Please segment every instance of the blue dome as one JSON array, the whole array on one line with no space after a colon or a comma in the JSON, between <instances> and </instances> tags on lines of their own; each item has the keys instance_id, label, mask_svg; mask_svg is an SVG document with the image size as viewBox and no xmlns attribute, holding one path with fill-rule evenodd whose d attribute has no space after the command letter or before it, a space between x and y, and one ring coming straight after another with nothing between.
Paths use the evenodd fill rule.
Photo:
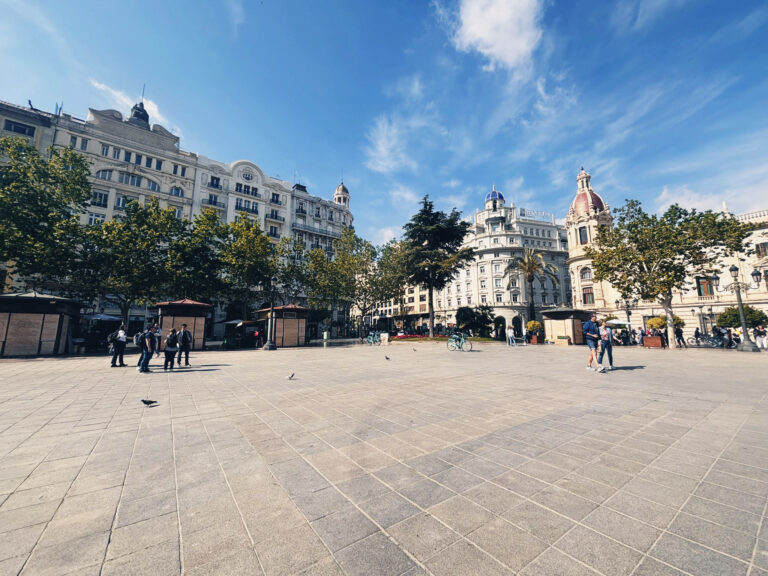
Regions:
<instances>
[{"instance_id":1,"label":"blue dome","mask_svg":"<svg viewBox=\"0 0 768 576\"><path fill-rule=\"evenodd\" d=\"M494 188L492 191L485 195L485 202L486 202L493 200L497 200L504 201L504 198L501 192L497 191Z\"/></svg>"}]
</instances>

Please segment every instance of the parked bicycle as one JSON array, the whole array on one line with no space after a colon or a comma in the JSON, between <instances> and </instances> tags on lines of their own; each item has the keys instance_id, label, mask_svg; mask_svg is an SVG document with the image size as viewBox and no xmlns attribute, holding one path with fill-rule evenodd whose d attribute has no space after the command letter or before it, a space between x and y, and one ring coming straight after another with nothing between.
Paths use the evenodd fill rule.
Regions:
<instances>
[{"instance_id":1,"label":"parked bicycle","mask_svg":"<svg viewBox=\"0 0 768 576\"><path fill-rule=\"evenodd\" d=\"M467 351L471 351L472 347L472 343L468 340L464 334L460 333L457 333L450 336L447 342L447 348L452 351L459 350Z\"/></svg>"},{"instance_id":2,"label":"parked bicycle","mask_svg":"<svg viewBox=\"0 0 768 576\"><path fill-rule=\"evenodd\" d=\"M378 332L370 332L367 337L366 340L369 345L374 345L378 346L381 345L381 340L380 333Z\"/></svg>"}]
</instances>

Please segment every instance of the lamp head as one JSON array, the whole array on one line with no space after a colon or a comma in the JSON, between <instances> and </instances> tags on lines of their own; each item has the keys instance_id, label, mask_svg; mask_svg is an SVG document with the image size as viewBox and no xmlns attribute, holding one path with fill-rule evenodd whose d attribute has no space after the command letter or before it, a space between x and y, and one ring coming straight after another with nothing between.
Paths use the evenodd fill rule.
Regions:
<instances>
[{"instance_id":1,"label":"lamp head","mask_svg":"<svg viewBox=\"0 0 768 576\"><path fill-rule=\"evenodd\" d=\"M756 269L755 268L751 274L751 276L754 282L757 286L759 286L761 279L762 276L760 272Z\"/></svg>"},{"instance_id":2,"label":"lamp head","mask_svg":"<svg viewBox=\"0 0 768 576\"><path fill-rule=\"evenodd\" d=\"M620 306L620 302L617 298L617 300L615 300L615 306L618 308Z\"/></svg>"},{"instance_id":3,"label":"lamp head","mask_svg":"<svg viewBox=\"0 0 768 576\"><path fill-rule=\"evenodd\" d=\"M736 265L732 265L729 269L729 271L733 279L736 280L738 276L739 270L739 269Z\"/></svg>"},{"instance_id":4,"label":"lamp head","mask_svg":"<svg viewBox=\"0 0 768 576\"><path fill-rule=\"evenodd\" d=\"M718 288L719 286L719 282L720 280L718 275L716 274L711 277L711 280L713 287Z\"/></svg>"}]
</instances>

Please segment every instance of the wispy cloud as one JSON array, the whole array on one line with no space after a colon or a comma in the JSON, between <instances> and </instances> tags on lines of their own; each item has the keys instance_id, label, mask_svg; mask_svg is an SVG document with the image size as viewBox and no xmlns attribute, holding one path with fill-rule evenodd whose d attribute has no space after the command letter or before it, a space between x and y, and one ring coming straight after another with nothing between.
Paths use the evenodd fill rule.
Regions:
<instances>
[{"instance_id":1,"label":"wispy cloud","mask_svg":"<svg viewBox=\"0 0 768 576\"><path fill-rule=\"evenodd\" d=\"M401 98L404 102L415 103L421 100L424 96L424 87L420 74L414 74L399 79L394 85L384 90L388 95Z\"/></svg>"},{"instance_id":2,"label":"wispy cloud","mask_svg":"<svg viewBox=\"0 0 768 576\"><path fill-rule=\"evenodd\" d=\"M655 208L658 213L664 212L667 208L673 204L678 204L684 208L695 208L698 210L710 210L717 211L721 210L724 202L728 202L726 196L722 194L694 192L687 185L677 187L671 188L668 186L664 186L661 193L655 198Z\"/></svg>"},{"instance_id":3,"label":"wispy cloud","mask_svg":"<svg viewBox=\"0 0 768 576\"><path fill-rule=\"evenodd\" d=\"M225 5L230 24L234 35L237 36L240 27L245 21L245 12L243 2L242 0L225 0Z\"/></svg>"},{"instance_id":4,"label":"wispy cloud","mask_svg":"<svg viewBox=\"0 0 768 576\"><path fill-rule=\"evenodd\" d=\"M402 230L394 227L384 227L382 228L373 228L369 230L373 243L377 245L382 245L393 239L398 238Z\"/></svg>"},{"instance_id":5,"label":"wispy cloud","mask_svg":"<svg viewBox=\"0 0 768 576\"><path fill-rule=\"evenodd\" d=\"M616 3L614 9L611 19L611 23L618 32L633 31L641 30L660 18L668 11L678 9L691 0L623 0Z\"/></svg>"},{"instance_id":6,"label":"wispy cloud","mask_svg":"<svg viewBox=\"0 0 768 576\"><path fill-rule=\"evenodd\" d=\"M397 206L410 205L414 205L419 202L419 198L415 191L409 187L402 185L398 185L389 192L393 205Z\"/></svg>"},{"instance_id":7,"label":"wispy cloud","mask_svg":"<svg viewBox=\"0 0 768 576\"><path fill-rule=\"evenodd\" d=\"M761 6L740 19L735 20L726 25L721 28L712 36L711 41L719 43L735 43L740 42L768 23L768 7Z\"/></svg>"},{"instance_id":8,"label":"wispy cloud","mask_svg":"<svg viewBox=\"0 0 768 576\"><path fill-rule=\"evenodd\" d=\"M455 178L448 181L443 184L446 188L454 189L460 186L461 185L461 181Z\"/></svg>"},{"instance_id":9,"label":"wispy cloud","mask_svg":"<svg viewBox=\"0 0 768 576\"><path fill-rule=\"evenodd\" d=\"M139 97L131 97L124 92L91 78L89 80L91 85L99 91L105 98L108 104L119 111L125 116L129 115L130 111L134 104L139 101ZM168 118L162 114L156 102L150 99L145 97L143 102L152 124L156 123L168 127L176 136L181 136L181 131L179 127L171 124Z\"/></svg>"},{"instance_id":10,"label":"wispy cloud","mask_svg":"<svg viewBox=\"0 0 768 576\"><path fill-rule=\"evenodd\" d=\"M406 153L406 136L409 129L398 119L389 117L385 115L377 118L368 133L367 138L370 144L366 149L366 166L373 171L381 173L390 173L405 170L415 171L417 167L417 162Z\"/></svg>"},{"instance_id":11,"label":"wispy cloud","mask_svg":"<svg viewBox=\"0 0 768 576\"><path fill-rule=\"evenodd\" d=\"M493 71L498 67L513 71L524 69L530 62L533 53L539 44L542 34L539 24L543 11L542 1L536 0L520 0L513 2L506 0L461 0L457 21L454 26L455 31L452 40L457 49L467 52L476 51L487 60L486 70Z\"/></svg>"}]
</instances>

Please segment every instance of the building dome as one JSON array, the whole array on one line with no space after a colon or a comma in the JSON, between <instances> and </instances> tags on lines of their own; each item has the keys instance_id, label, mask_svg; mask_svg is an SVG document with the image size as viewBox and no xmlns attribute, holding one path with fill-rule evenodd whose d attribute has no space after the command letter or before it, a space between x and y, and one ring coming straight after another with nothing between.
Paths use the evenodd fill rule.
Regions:
<instances>
[{"instance_id":1,"label":"building dome","mask_svg":"<svg viewBox=\"0 0 768 576\"><path fill-rule=\"evenodd\" d=\"M583 216L602 212L607 208L602 198L590 187L590 175L582 167L580 172L577 177L578 189L577 194L572 203L569 212L576 216Z\"/></svg>"},{"instance_id":2,"label":"building dome","mask_svg":"<svg viewBox=\"0 0 768 576\"><path fill-rule=\"evenodd\" d=\"M485 202L488 202L494 200L504 201L504 198L502 193L498 191L496 191L494 186L491 192L487 193L485 197Z\"/></svg>"},{"instance_id":3,"label":"building dome","mask_svg":"<svg viewBox=\"0 0 768 576\"><path fill-rule=\"evenodd\" d=\"M349 194L349 192L347 188L342 181L337 188L336 187L335 193L340 194Z\"/></svg>"}]
</instances>

